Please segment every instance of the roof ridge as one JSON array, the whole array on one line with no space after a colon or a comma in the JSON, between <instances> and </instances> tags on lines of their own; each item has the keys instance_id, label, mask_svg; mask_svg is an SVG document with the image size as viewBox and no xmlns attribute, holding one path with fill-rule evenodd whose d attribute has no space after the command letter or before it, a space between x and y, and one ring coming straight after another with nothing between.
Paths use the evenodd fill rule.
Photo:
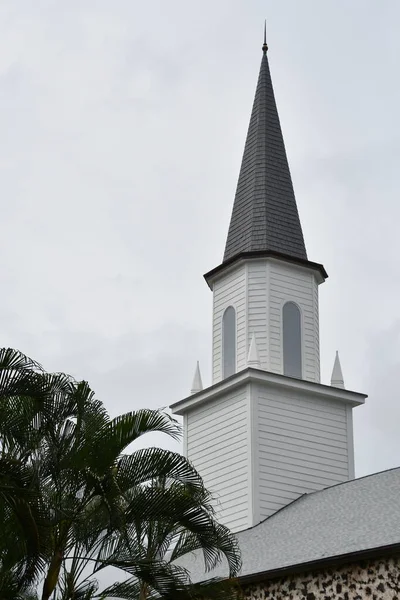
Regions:
<instances>
[{"instance_id":1,"label":"roof ridge","mask_svg":"<svg viewBox=\"0 0 400 600\"><path fill-rule=\"evenodd\" d=\"M346 485L356 483L364 479L379 475L393 471L400 471L400 466L394 467L373 473L368 474L363 476L346 481L335 484L322 489L311 492L305 493L279 509L275 512L251 527L249 527L238 532L241 533L246 531L250 531L264 523L291 506L296 503L305 498L317 495L337 487Z\"/></svg>"},{"instance_id":2,"label":"roof ridge","mask_svg":"<svg viewBox=\"0 0 400 600\"><path fill-rule=\"evenodd\" d=\"M305 495L312 495L323 492L327 490L348 484L355 483L364 479L390 472L396 470L400 470L400 466L386 469L372 473L367 474L360 477L356 477L347 481L341 482L328 487L318 490Z\"/></svg>"}]
</instances>

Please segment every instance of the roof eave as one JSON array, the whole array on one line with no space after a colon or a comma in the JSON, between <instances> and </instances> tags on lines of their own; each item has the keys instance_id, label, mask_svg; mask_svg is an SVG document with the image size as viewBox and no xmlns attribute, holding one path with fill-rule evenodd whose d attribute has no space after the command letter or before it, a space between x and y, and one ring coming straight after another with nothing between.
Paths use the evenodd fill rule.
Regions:
<instances>
[{"instance_id":1,"label":"roof eave","mask_svg":"<svg viewBox=\"0 0 400 600\"><path fill-rule=\"evenodd\" d=\"M240 261L247 260L265 258L272 258L311 269L316 272L320 279L319 283L323 282L328 278L328 274L322 264L317 263L304 259L285 254L271 250L264 251L258 251L242 252L232 257L215 268L206 273L204 277L211 290L212 288L212 284L216 277L220 276L222 272L231 267Z\"/></svg>"},{"instance_id":2,"label":"roof eave","mask_svg":"<svg viewBox=\"0 0 400 600\"><path fill-rule=\"evenodd\" d=\"M340 566L358 561L379 558L390 555L400 554L400 542L394 544L356 551L349 553L319 559L312 561L300 563L266 571L240 576L237 578L242 586L284 576L292 575L326 567Z\"/></svg>"},{"instance_id":3,"label":"roof eave","mask_svg":"<svg viewBox=\"0 0 400 600\"><path fill-rule=\"evenodd\" d=\"M250 367L248 367L225 379L170 405L173 414L184 415L187 411L213 400L217 397L244 385L252 381L262 385L272 386L276 388L293 390L293 389L311 396L318 395L331 400L338 400L355 407L364 404L367 395L362 393L335 387L311 381L289 377L284 375Z\"/></svg>"}]
</instances>

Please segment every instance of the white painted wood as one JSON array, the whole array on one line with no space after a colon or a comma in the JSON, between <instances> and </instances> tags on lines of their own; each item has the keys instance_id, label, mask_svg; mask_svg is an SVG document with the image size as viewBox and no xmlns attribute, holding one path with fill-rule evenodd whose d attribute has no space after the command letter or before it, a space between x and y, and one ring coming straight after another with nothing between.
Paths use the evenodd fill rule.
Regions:
<instances>
[{"instance_id":1,"label":"white painted wood","mask_svg":"<svg viewBox=\"0 0 400 600\"><path fill-rule=\"evenodd\" d=\"M346 410L347 422L347 430L348 452L348 477L350 480L355 478L355 470L354 447L353 420L353 413L352 409L349 405Z\"/></svg>"},{"instance_id":2,"label":"white painted wood","mask_svg":"<svg viewBox=\"0 0 400 600\"><path fill-rule=\"evenodd\" d=\"M366 396L340 388L320 384L318 289L321 279L313 269L274 258L243 260L215 276L212 281L213 297L213 386L197 391L202 386L195 381L195 393L172 406L173 412L184 416L184 446L186 455L199 471L207 487L216 499L217 517L235 532L253 526L305 493L310 493L354 477L352 408L364 403ZM300 309L302 340L302 379L284 377L283 370L282 310L285 302L294 302ZM236 310L236 373L224 381L222 370L223 314L230 305Z\"/></svg>"},{"instance_id":3,"label":"white painted wood","mask_svg":"<svg viewBox=\"0 0 400 600\"><path fill-rule=\"evenodd\" d=\"M267 346L268 337L267 333L268 327L268 310L267 301L268 297L267 280L267 264L265 260L249 261L248 266L247 296L248 300L248 344L250 344L253 334L255 335L260 363L261 368L268 370L268 344Z\"/></svg>"},{"instance_id":4,"label":"white painted wood","mask_svg":"<svg viewBox=\"0 0 400 600\"><path fill-rule=\"evenodd\" d=\"M187 415L186 413L183 417L183 455L187 458L188 455L187 450L187 430L188 432L187 423Z\"/></svg>"},{"instance_id":5,"label":"white painted wood","mask_svg":"<svg viewBox=\"0 0 400 600\"><path fill-rule=\"evenodd\" d=\"M331 378L331 385L335 387L338 387L343 389L345 388L343 375L340 361L338 351L336 351L336 354L332 373Z\"/></svg>"},{"instance_id":6,"label":"white painted wood","mask_svg":"<svg viewBox=\"0 0 400 600\"><path fill-rule=\"evenodd\" d=\"M213 384L222 379L222 316L227 307L233 305L237 313L237 371L246 368L246 359L253 334L255 336L261 368L278 373L283 373L282 325L282 313L283 305L290 300L299 306L302 317L302 349L303 379L320 382L318 287L317 276L313 269L270 258L248 260L220 275L213 283Z\"/></svg>"},{"instance_id":7,"label":"white painted wood","mask_svg":"<svg viewBox=\"0 0 400 600\"><path fill-rule=\"evenodd\" d=\"M365 394L298 379L288 378L282 375L272 373L259 370L247 369L236 374L236 376L228 380L223 380L212 386L193 396L189 396L175 403L170 407L174 414L182 415L196 407L206 407L209 402L218 397L226 396L227 393L240 388L249 381L270 386L275 389L286 391L290 394L296 394L300 393L312 399L318 398L321 402L321 406L329 406L330 401L337 401L345 405L356 406L364 404L367 396Z\"/></svg>"},{"instance_id":8,"label":"white painted wood","mask_svg":"<svg viewBox=\"0 0 400 600\"><path fill-rule=\"evenodd\" d=\"M334 400L326 401L316 398L310 398L301 393L295 394L273 389L259 384L257 388L258 418L259 486L260 518L265 518L277 511L277 504L281 508L304 493L309 493L348 480L349 476L349 456L351 460L348 436L348 418L346 405Z\"/></svg>"},{"instance_id":9,"label":"white painted wood","mask_svg":"<svg viewBox=\"0 0 400 600\"><path fill-rule=\"evenodd\" d=\"M202 379L198 360L197 363L193 380L191 390L191 394L195 394L203 389L203 386Z\"/></svg>"},{"instance_id":10,"label":"white painted wood","mask_svg":"<svg viewBox=\"0 0 400 600\"><path fill-rule=\"evenodd\" d=\"M250 383L248 387L249 405L249 417L251 436L249 440L249 448L248 453L251 460L249 471L251 478L249 482L249 486L251 490L250 525L253 526L261 521L260 512L260 495L259 460L260 456L259 447L259 428L258 423L259 417L258 404L257 385Z\"/></svg>"},{"instance_id":11,"label":"white painted wood","mask_svg":"<svg viewBox=\"0 0 400 600\"><path fill-rule=\"evenodd\" d=\"M258 505L258 497L254 478L255 474L254 469L254 454L253 450L256 444L256 441L254 437L256 433L253 426L253 414L252 391L252 384L249 382L246 387L246 404L247 432L248 432L246 441L247 459L247 470L248 474L247 487L247 499L248 521L250 525L254 523L254 516L255 510Z\"/></svg>"},{"instance_id":12,"label":"white painted wood","mask_svg":"<svg viewBox=\"0 0 400 600\"><path fill-rule=\"evenodd\" d=\"M319 323L319 285L318 281L314 278L313 284L314 296L313 300L314 322L314 334L313 341L314 345L315 371L315 381L320 383L320 346Z\"/></svg>"},{"instance_id":13,"label":"white painted wood","mask_svg":"<svg viewBox=\"0 0 400 600\"><path fill-rule=\"evenodd\" d=\"M267 264L269 287L268 315L269 319L269 363L268 367L272 372L283 373L282 315L283 305L289 301L295 302L301 311L302 323L302 359L303 379L316 382L320 382L319 331L318 298L318 284L314 272L305 268L275 260L268 260Z\"/></svg>"},{"instance_id":14,"label":"white painted wood","mask_svg":"<svg viewBox=\"0 0 400 600\"><path fill-rule=\"evenodd\" d=\"M218 518L235 531L251 527L305 493L310 493L354 477L354 462L352 428L352 407L364 402L363 395L338 388L290 378L258 370L248 369L174 405L173 411L184 416L186 454L201 474L207 487L215 497Z\"/></svg>"},{"instance_id":15,"label":"white painted wood","mask_svg":"<svg viewBox=\"0 0 400 600\"><path fill-rule=\"evenodd\" d=\"M187 412L187 455L202 476L207 487L217 499L217 514L222 523L226 524L234 531L238 531L249 526L249 502L248 498L250 473L249 468L249 401L248 384L234 390L221 397Z\"/></svg>"},{"instance_id":16,"label":"white painted wood","mask_svg":"<svg viewBox=\"0 0 400 600\"><path fill-rule=\"evenodd\" d=\"M236 371L245 368L247 355L246 330L246 266L242 264L214 283L213 291L213 383L219 382L222 378L222 318L225 311L229 306L233 306L236 312Z\"/></svg>"},{"instance_id":17,"label":"white painted wood","mask_svg":"<svg viewBox=\"0 0 400 600\"><path fill-rule=\"evenodd\" d=\"M260 359L259 357L258 348L256 340L255 334L253 331L251 338L250 346L248 355L247 360L247 366L250 367L260 369L261 367Z\"/></svg>"}]
</instances>

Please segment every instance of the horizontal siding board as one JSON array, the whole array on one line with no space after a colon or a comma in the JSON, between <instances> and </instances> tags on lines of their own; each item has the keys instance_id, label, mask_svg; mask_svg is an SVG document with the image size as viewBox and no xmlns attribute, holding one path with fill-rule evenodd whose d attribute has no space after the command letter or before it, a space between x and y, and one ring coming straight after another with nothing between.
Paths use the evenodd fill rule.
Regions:
<instances>
[{"instance_id":1,"label":"horizontal siding board","mask_svg":"<svg viewBox=\"0 0 400 600\"><path fill-rule=\"evenodd\" d=\"M222 508L220 509L221 521L230 523L230 528L233 532L238 531L245 529L248 525L248 517L246 509L240 510L234 507L227 509Z\"/></svg>"},{"instance_id":2,"label":"horizontal siding board","mask_svg":"<svg viewBox=\"0 0 400 600\"><path fill-rule=\"evenodd\" d=\"M197 441L188 443L188 454L190 451L191 460L195 461L202 460L206 463L210 460L211 456L219 453L218 444L218 437L216 442L202 441L201 442ZM228 447L234 451L241 446L246 443L246 435L242 434L236 439L234 443L229 444L229 438L223 439L221 441L220 451L224 453Z\"/></svg>"},{"instance_id":3,"label":"horizontal siding board","mask_svg":"<svg viewBox=\"0 0 400 600\"><path fill-rule=\"evenodd\" d=\"M290 411L287 406L281 407L275 404L276 405L270 405L269 410L267 408L260 406L260 410L261 416L265 415L266 418L269 418L271 414L284 419L294 417L299 421L305 421L308 423L312 423L329 424L336 428L342 425L346 422L346 415L344 406L341 411L336 413L322 412L302 406L295 406L295 410Z\"/></svg>"},{"instance_id":4,"label":"horizontal siding board","mask_svg":"<svg viewBox=\"0 0 400 600\"><path fill-rule=\"evenodd\" d=\"M314 306L315 324L315 348L314 357L315 367L316 381L319 382L320 380L320 354L319 331L319 310L318 287L317 283L314 277L313 282L313 288L314 292L313 297Z\"/></svg>"},{"instance_id":5,"label":"horizontal siding board","mask_svg":"<svg viewBox=\"0 0 400 600\"><path fill-rule=\"evenodd\" d=\"M294 289L288 286L278 286L271 285L269 290L271 295L277 298L284 297L288 299L292 299L302 304L303 311L308 309L311 313L313 309L313 304L312 295L311 297L308 289L304 291L299 289Z\"/></svg>"},{"instance_id":6,"label":"horizontal siding board","mask_svg":"<svg viewBox=\"0 0 400 600\"><path fill-rule=\"evenodd\" d=\"M216 312L218 311L222 313L227 306L234 305L237 311L244 307L245 300L244 295L244 283L234 289L230 290L222 295L222 294L215 298L214 307Z\"/></svg>"},{"instance_id":7,"label":"horizontal siding board","mask_svg":"<svg viewBox=\"0 0 400 600\"><path fill-rule=\"evenodd\" d=\"M338 477L342 477L347 478L347 467L342 465L342 463L334 465L330 464L327 464L320 458L318 462L305 459L305 458L300 455L296 459L293 455L289 457L277 454L261 454L259 460L261 468L267 467L282 468L286 472L297 467L300 469L302 474L306 474L318 477L320 476L324 478L332 478L336 481Z\"/></svg>"},{"instance_id":8,"label":"horizontal siding board","mask_svg":"<svg viewBox=\"0 0 400 600\"><path fill-rule=\"evenodd\" d=\"M258 408L258 430L259 440L258 449L260 513L262 519L275 512L275 505L281 498L281 507L303 494L346 481L348 476L348 454L345 410L339 402L331 401L326 402L317 398L309 398L271 389L267 391L261 385L257 387Z\"/></svg>"},{"instance_id":9,"label":"horizontal siding board","mask_svg":"<svg viewBox=\"0 0 400 600\"><path fill-rule=\"evenodd\" d=\"M191 442L186 445L190 451L193 460L197 460L201 458L204 466L207 466L208 463L214 463L213 453L209 452L205 456L205 451L213 448L213 445L206 443L200 445L196 442ZM226 455L232 458L241 456L243 452L243 444L246 440L246 434L242 435L231 444L229 446L223 447L219 450L219 454L220 460L225 460Z\"/></svg>"},{"instance_id":10,"label":"horizontal siding board","mask_svg":"<svg viewBox=\"0 0 400 600\"><path fill-rule=\"evenodd\" d=\"M303 407L311 407L319 412L326 412L328 411L335 414L342 411L343 407L335 401L328 399L319 399L312 397L307 397L304 393L301 397L296 396L291 393L277 395L275 392L269 393L261 389L259 397L261 401L266 401L272 405L284 407L282 406L295 407L296 411Z\"/></svg>"},{"instance_id":11,"label":"horizontal siding board","mask_svg":"<svg viewBox=\"0 0 400 600\"><path fill-rule=\"evenodd\" d=\"M222 379L222 319L224 311L228 306L233 305L236 311L237 341L237 353L236 353L238 369L240 364L243 360L244 350L246 343L243 333L245 331L246 293L246 274L245 267L242 265L215 283L213 293L213 382L216 383Z\"/></svg>"},{"instance_id":12,"label":"horizontal siding board","mask_svg":"<svg viewBox=\"0 0 400 600\"><path fill-rule=\"evenodd\" d=\"M200 424L200 421L210 425L212 428L213 424L212 418L210 421L210 419L213 415L212 409L214 408L214 412L215 418L218 418L229 413L229 415L236 416L240 413L240 405L243 401L243 399L238 399L236 396L232 401L232 406L229 402L224 404L222 407L214 406L214 402L207 403L207 408L212 410L202 411L200 419L192 420L192 415L189 415L190 423L191 425Z\"/></svg>"},{"instance_id":13,"label":"horizontal siding board","mask_svg":"<svg viewBox=\"0 0 400 600\"><path fill-rule=\"evenodd\" d=\"M218 412L215 417L215 423L211 422L209 414L204 418L205 422L201 421L197 421L193 423L190 423L190 427L191 439L196 440L201 438L206 439L212 437L214 431L218 428L218 433L227 428L236 431L238 435L245 426L243 419L243 414L241 414L239 406L234 409L231 414L228 421L224 415Z\"/></svg>"},{"instance_id":14,"label":"horizontal siding board","mask_svg":"<svg viewBox=\"0 0 400 600\"><path fill-rule=\"evenodd\" d=\"M332 456L329 452L321 452L318 448L318 456L314 455L308 448L307 451L297 450L294 448L285 448L269 445L265 445L260 451L260 461L264 457L275 458L286 461L293 460L293 464L300 460L301 462L305 461L315 465L324 465L324 469L326 467L338 468L342 470L347 468L347 455L340 456L336 455Z\"/></svg>"},{"instance_id":15,"label":"horizontal siding board","mask_svg":"<svg viewBox=\"0 0 400 600\"><path fill-rule=\"evenodd\" d=\"M219 288L214 288L215 298L214 304L217 306L225 302L230 302L231 298L240 291L241 291L243 287L245 282L245 278L244 273L234 281L230 281L224 280Z\"/></svg>"},{"instance_id":16,"label":"horizontal siding board","mask_svg":"<svg viewBox=\"0 0 400 600\"><path fill-rule=\"evenodd\" d=\"M245 284L245 280L244 275L234 283L236 284L227 284L226 281L221 290L215 289L215 298L214 305L219 308L221 305L226 303L229 305L233 297L239 293L237 300L239 303L243 301L242 297L240 294L242 291Z\"/></svg>"},{"instance_id":17,"label":"horizontal siding board","mask_svg":"<svg viewBox=\"0 0 400 600\"><path fill-rule=\"evenodd\" d=\"M206 411L202 411L201 415L196 415L196 419L191 419L191 425L198 423L196 431L200 431L205 428L213 424L217 424L226 418L224 410L217 410L214 415L210 410ZM232 403L229 407L230 417L243 416L242 399L233 399Z\"/></svg>"},{"instance_id":18,"label":"horizontal siding board","mask_svg":"<svg viewBox=\"0 0 400 600\"><path fill-rule=\"evenodd\" d=\"M187 419L187 453L188 457L203 478L205 485L217 500L215 506L217 517L234 531L248 526L248 500L247 496L248 482L247 429L247 406L245 389L221 398L215 399L207 404L189 412ZM232 508L227 504L223 503L232 503Z\"/></svg>"},{"instance_id":19,"label":"horizontal siding board","mask_svg":"<svg viewBox=\"0 0 400 600\"><path fill-rule=\"evenodd\" d=\"M220 458L217 465L210 462L204 464L202 460L202 476L208 476L209 480L218 480L225 475L231 478L232 484L234 484L235 478L231 471L232 463L233 460L238 473L246 471L247 461L247 456L243 454L234 457L230 455L225 454L224 458Z\"/></svg>"},{"instance_id":20,"label":"horizontal siding board","mask_svg":"<svg viewBox=\"0 0 400 600\"><path fill-rule=\"evenodd\" d=\"M337 461L342 462L340 461L346 462L348 458L347 449L345 446L344 448L333 446L328 446L324 449L319 442L305 441L300 439L284 437L275 434L269 434L268 441L265 441L265 448L275 450L300 452L314 456L318 452L321 456L329 458L333 455Z\"/></svg>"},{"instance_id":21,"label":"horizontal siding board","mask_svg":"<svg viewBox=\"0 0 400 600\"><path fill-rule=\"evenodd\" d=\"M247 292L248 312L248 336L247 345L249 345L252 335L255 335L260 362L262 368L268 369L268 349L267 340L268 318L267 293L267 272L266 263L252 263L250 262L248 266L248 288Z\"/></svg>"},{"instance_id":22,"label":"horizontal siding board","mask_svg":"<svg viewBox=\"0 0 400 600\"><path fill-rule=\"evenodd\" d=\"M281 490L286 494L289 491L294 494L296 498L305 493L311 490L314 491L321 488L320 483L315 483L307 482L302 479L287 478L281 474L271 474L265 475L260 479L260 490L264 490L261 494L261 499L265 496L263 495L269 493L270 489ZM286 505L285 501L282 505Z\"/></svg>"},{"instance_id":23,"label":"horizontal siding board","mask_svg":"<svg viewBox=\"0 0 400 600\"><path fill-rule=\"evenodd\" d=\"M282 349L282 306L287 301L294 301L299 305L302 312L303 356L303 376L306 380L319 381L319 369L318 316L315 297L316 292L316 284L314 276L309 272L301 272L294 267L282 264L271 264L269 270L269 308L271 344L270 349L270 367L272 371L281 373L283 364Z\"/></svg>"},{"instance_id":24,"label":"horizontal siding board","mask_svg":"<svg viewBox=\"0 0 400 600\"><path fill-rule=\"evenodd\" d=\"M286 503L284 504L288 503L298 496L298 493L294 491L291 487L286 490L281 489L274 486L266 486L263 483L263 499L267 495L276 499L277 497L282 503L282 499Z\"/></svg>"},{"instance_id":25,"label":"horizontal siding board","mask_svg":"<svg viewBox=\"0 0 400 600\"><path fill-rule=\"evenodd\" d=\"M193 411L189 413L190 422L195 423L199 419L201 419L209 415L213 415L219 412L224 412L227 408L232 409L236 408L237 405L243 403L244 391L243 389L231 394L226 398L219 398L217 402L215 401L211 401L203 405L198 407Z\"/></svg>"},{"instance_id":26,"label":"horizontal siding board","mask_svg":"<svg viewBox=\"0 0 400 600\"><path fill-rule=\"evenodd\" d=\"M226 472L218 476L209 475L206 472L203 476L203 471L199 467L198 469L204 480L209 491L219 493L223 492L224 498L229 498L232 490L242 490L247 488L247 475L245 472L232 476L232 472Z\"/></svg>"},{"instance_id":27,"label":"horizontal siding board","mask_svg":"<svg viewBox=\"0 0 400 600\"><path fill-rule=\"evenodd\" d=\"M338 428L345 423L343 422L330 420L323 417L313 416L309 415L305 418L304 415L294 414L290 416L287 414L283 413L283 415L277 412L271 412L268 414L263 412L259 417L267 424L281 423L287 426L287 424L297 426L303 429L305 427L310 430L321 431L334 434L339 434ZM343 430L340 434L344 434Z\"/></svg>"},{"instance_id":28,"label":"horizontal siding board","mask_svg":"<svg viewBox=\"0 0 400 600\"><path fill-rule=\"evenodd\" d=\"M279 281L283 283L288 282L295 286L308 286L311 279L311 275L308 273L296 273L292 268L288 268L284 265L280 265L279 268L275 267L270 267L270 274L271 280Z\"/></svg>"},{"instance_id":29,"label":"horizontal siding board","mask_svg":"<svg viewBox=\"0 0 400 600\"><path fill-rule=\"evenodd\" d=\"M240 267L227 274L222 278L215 282L214 289L217 291L221 289L224 289L236 281L240 280L245 276L245 272L243 266Z\"/></svg>"},{"instance_id":30,"label":"horizontal siding board","mask_svg":"<svg viewBox=\"0 0 400 600\"><path fill-rule=\"evenodd\" d=\"M247 507L246 508L241 504L237 504L233 503L232 505L225 508L225 503L223 499L219 498L219 504L218 508L222 508L221 513L226 517L230 516L236 520L244 518L247 520L248 516Z\"/></svg>"},{"instance_id":31,"label":"horizontal siding board","mask_svg":"<svg viewBox=\"0 0 400 600\"><path fill-rule=\"evenodd\" d=\"M340 445L341 443L348 444L345 433L320 432L314 428L312 435L310 432L305 432L301 425L295 425L286 423L284 427L285 432L287 431L301 435L305 435L309 438L313 436L317 439L318 438L323 441L324 439L328 443L332 442L336 442ZM268 422L268 424L264 424L260 423L260 433L278 432L283 430L283 426L282 422L273 422L275 423Z\"/></svg>"},{"instance_id":32,"label":"horizontal siding board","mask_svg":"<svg viewBox=\"0 0 400 600\"><path fill-rule=\"evenodd\" d=\"M243 503L247 501L247 495L244 493L242 488L242 494L234 498L230 495L229 499L224 498L218 498L220 506L223 512L228 513L235 515L237 514L235 510L239 506ZM245 515L247 513L246 509L242 509Z\"/></svg>"},{"instance_id":33,"label":"horizontal siding board","mask_svg":"<svg viewBox=\"0 0 400 600\"><path fill-rule=\"evenodd\" d=\"M318 487L318 489L331 486L342 481L340 478L333 475L327 476L316 475L311 472L307 472L307 469L302 470L300 475L299 470L293 469L291 470L285 470L285 477L289 482L292 478L293 481L308 483L306 482L315 483ZM263 468L264 476L264 481L266 481L268 474L278 475L283 472L281 468L267 465Z\"/></svg>"},{"instance_id":34,"label":"horizontal siding board","mask_svg":"<svg viewBox=\"0 0 400 600\"><path fill-rule=\"evenodd\" d=\"M246 486L242 485L241 486L237 486L236 489L232 489L230 492L229 497L230 498L225 500L221 495L218 495L218 499L221 504L221 500L226 506L228 504L226 503L231 502L231 501L237 505L238 499L242 499L245 496L247 496L247 490Z\"/></svg>"},{"instance_id":35,"label":"horizontal siding board","mask_svg":"<svg viewBox=\"0 0 400 600\"><path fill-rule=\"evenodd\" d=\"M277 296L282 294L285 295L291 295L296 294L296 296L305 298L307 302L312 302L313 294L313 289L311 283L311 281L307 282L301 282L295 281L290 278L280 278L273 275L270 278L270 288L271 292L274 292Z\"/></svg>"},{"instance_id":36,"label":"horizontal siding board","mask_svg":"<svg viewBox=\"0 0 400 600\"><path fill-rule=\"evenodd\" d=\"M240 434L242 430L244 431L243 415L238 407L236 411L232 411L232 415L230 417L229 423L226 422L226 417L222 414L216 415L215 426L220 428L219 431L225 433L229 431ZM191 431L191 440L195 441L206 438L208 437L208 433L212 424L208 419L206 423L198 422L195 429Z\"/></svg>"},{"instance_id":37,"label":"horizontal siding board","mask_svg":"<svg viewBox=\"0 0 400 600\"><path fill-rule=\"evenodd\" d=\"M188 447L193 449L193 445L196 444L196 448L203 452L208 449L215 451L219 444L224 445L226 444L230 446L233 445L233 440L237 440L235 443L243 442L246 438L246 431L243 429L237 432L235 428L232 428L228 426L222 431L224 432L214 430L210 436L196 437L194 436L197 435L189 430L188 437Z\"/></svg>"},{"instance_id":38,"label":"horizontal siding board","mask_svg":"<svg viewBox=\"0 0 400 600\"><path fill-rule=\"evenodd\" d=\"M241 286L237 290L233 290L230 292L225 294L223 297L221 296L216 299L214 303L215 316L215 321L218 321L227 307L234 304L237 314L241 310L245 309L245 300L243 296L244 290Z\"/></svg>"},{"instance_id":39,"label":"horizontal siding board","mask_svg":"<svg viewBox=\"0 0 400 600\"><path fill-rule=\"evenodd\" d=\"M323 432L328 434L339 435L344 435L344 431L338 431L338 428L342 429L340 426L345 424L326 419L325 423L323 417L313 417L309 416L305 418L303 415L294 415L290 416L287 414L280 414L274 412L264 417L264 413L260 415L260 423L268 427L269 426L284 427L288 425L292 425L299 428L302 430L305 428L310 431L316 432L317 434Z\"/></svg>"},{"instance_id":40,"label":"horizontal siding board","mask_svg":"<svg viewBox=\"0 0 400 600\"><path fill-rule=\"evenodd\" d=\"M268 428L264 427L262 432L260 428L260 433L268 434L268 439L273 439L273 436L276 436L283 441L285 440L289 442L292 440L295 444L297 439L309 443L310 441L310 435L307 433L296 431L288 431L282 432L282 428ZM341 439L340 443L335 439L329 439L325 436L314 436L314 443L317 444L317 448L321 447L330 450L331 448L346 451L347 449L347 443Z\"/></svg>"},{"instance_id":41,"label":"horizontal siding board","mask_svg":"<svg viewBox=\"0 0 400 600\"><path fill-rule=\"evenodd\" d=\"M283 414L289 413L293 414L293 409L297 413L305 416L320 415L329 420L344 423L346 413L344 407L333 404L325 400L317 402L319 401L304 398L300 401L296 398L281 397L279 399L272 396L260 396L263 400L267 401L272 410L279 411ZM262 405L260 405L260 410L268 410Z\"/></svg>"}]
</instances>

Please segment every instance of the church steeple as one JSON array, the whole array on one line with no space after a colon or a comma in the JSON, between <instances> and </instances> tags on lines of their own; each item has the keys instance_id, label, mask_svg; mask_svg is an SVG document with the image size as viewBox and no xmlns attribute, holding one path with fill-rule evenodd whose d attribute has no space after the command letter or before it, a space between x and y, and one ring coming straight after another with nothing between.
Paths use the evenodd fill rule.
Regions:
<instances>
[{"instance_id":1,"label":"church steeple","mask_svg":"<svg viewBox=\"0 0 400 600\"><path fill-rule=\"evenodd\" d=\"M239 177L231 220L225 249L224 263L243 253L271 251L297 259L307 260L307 256L290 173L271 77L267 53L268 48L264 31L264 43L262 47L263 53L256 91Z\"/></svg>"},{"instance_id":2,"label":"church steeple","mask_svg":"<svg viewBox=\"0 0 400 600\"><path fill-rule=\"evenodd\" d=\"M213 294L212 369L212 385L204 388L197 373L191 395L172 406L174 413L184 416L184 450L218 501L216 509L220 519L234 531L251 527L302 495L354 478L352 408L364 403L365 395L345 390L338 358L330 386L320 384L320 361L318 287L327 277L324 266L308 261L273 91L267 56L268 48L264 37L262 63L243 158L223 263L204 276Z\"/></svg>"}]
</instances>

